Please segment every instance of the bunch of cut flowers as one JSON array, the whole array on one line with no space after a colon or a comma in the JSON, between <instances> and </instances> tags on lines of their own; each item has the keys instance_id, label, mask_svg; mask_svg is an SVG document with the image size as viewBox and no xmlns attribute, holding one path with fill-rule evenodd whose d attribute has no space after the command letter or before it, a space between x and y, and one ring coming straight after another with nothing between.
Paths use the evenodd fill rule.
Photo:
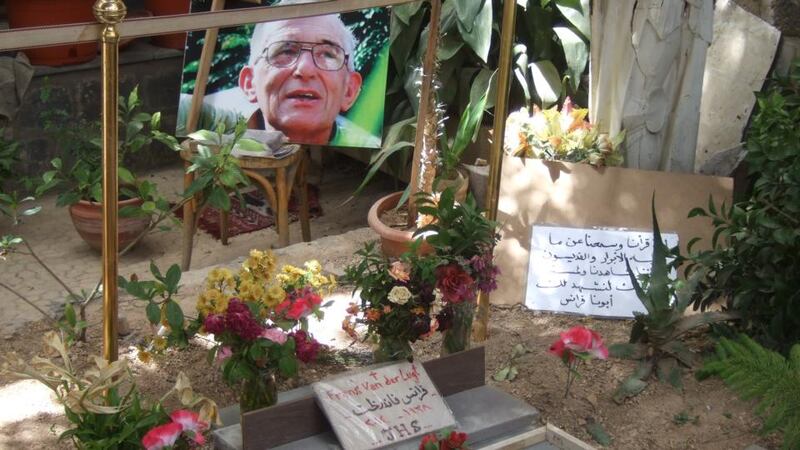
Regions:
<instances>
[{"instance_id":1,"label":"bunch of cut flowers","mask_svg":"<svg viewBox=\"0 0 800 450\"><path fill-rule=\"evenodd\" d=\"M345 281L360 291L361 305L352 305L343 327L353 334L352 320L367 325L367 336L378 337L379 346L375 359L401 359L411 356L410 343L429 336L436 330L444 333L443 352L448 353L463 350L467 347L478 291L489 292L496 288L497 267L493 264L492 249L497 240L496 224L483 216L470 197L463 203L455 203L453 189L447 189L438 196L421 194L418 200L418 211L425 216L425 225L417 233L425 238L432 250L430 254L420 255L418 251L419 241L412 246L412 251L406 253L396 260L391 260L379 254L371 243L357 253L361 261L345 270Z\"/></svg>"},{"instance_id":2,"label":"bunch of cut flowers","mask_svg":"<svg viewBox=\"0 0 800 450\"><path fill-rule=\"evenodd\" d=\"M436 296L440 298L436 306L439 311L436 317L439 331L443 332L442 354L447 354L465 350L469 347L473 319L478 293L488 294L497 288L498 267L494 264L493 249L499 239L497 223L486 218L484 213L479 210L473 198L469 195L463 203L455 202L454 193L450 188L437 195L422 193L417 198L418 212L426 217L428 224L418 230L414 235L423 237L433 251L429 258L439 259L434 273L436 280Z\"/></svg>"},{"instance_id":3,"label":"bunch of cut flowers","mask_svg":"<svg viewBox=\"0 0 800 450\"><path fill-rule=\"evenodd\" d=\"M613 137L600 132L595 125L586 120L588 109L573 107L571 99L567 96L560 111L556 106L541 111L536 105L531 113L525 107L508 115L506 126L504 144L506 152L514 156L573 162L583 162L598 166L620 166L623 162L623 157L619 147L624 140L625 135L624 131Z\"/></svg>"},{"instance_id":4,"label":"bunch of cut flowers","mask_svg":"<svg viewBox=\"0 0 800 450\"><path fill-rule=\"evenodd\" d=\"M360 289L360 304L351 304L342 326L352 337L357 338L354 328L354 322L367 325L367 337L377 344L375 355L376 361L398 360L411 358L412 354L410 343L428 337L436 327L435 319L437 298L435 292L435 271L438 260L420 257L412 253L406 253L398 260L393 261L383 256L375 247L375 243L369 243L355 254L361 258L357 264L345 268L344 282L355 286L356 291Z\"/></svg>"},{"instance_id":5,"label":"bunch of cut flowers","mask_svg":"<svg viewBox=\"0 0 800 450\"><path fill-rule=\"evenodd\" d=\"M276 378L290 378L296 375L299 361L306 363L316 358L320 345L308 331L308 318L322 319L322 300L336 285L335 277L324 275L318 261L307 261L302 268L284 264L279 270L272 252L252 251L237 272L224 268L214 268L207 276L204 290L196 303L197 317L185 322L179 305L171 299L159 303L151 298L148 308L157 311L153 318L161 324L163 337L154 338L155 348L162 348L198 333L214 337L210 357L220 366L224 381L240 393L240 405L244 411L272 405L277 401ZM124 286L131 292L131 281ZM174 290L167 286L166 291Z\"/></svg>"}]
</instances>

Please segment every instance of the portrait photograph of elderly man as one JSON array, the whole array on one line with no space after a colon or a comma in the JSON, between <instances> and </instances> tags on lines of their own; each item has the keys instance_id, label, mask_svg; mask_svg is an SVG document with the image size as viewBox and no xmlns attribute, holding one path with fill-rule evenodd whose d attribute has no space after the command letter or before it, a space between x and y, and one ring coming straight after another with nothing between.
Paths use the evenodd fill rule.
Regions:
<instances>
[{"instance_id":1,"label":"portrait photograph of elderly man","mask_svg":"<svg viewBox=\"0 0 800 450\"><path fill-rule=\"evenodd\" d=\"M209 128L220 118L230 124L242 116L247 120L248 128L282 132L290 143L379 149L381 143L388 58L389 17L388 8L374 8L369 10L258 23L221 31L202 106L199 128ZM177 132L181 136L194 87L202 33L189 37L185 56ZM298 0L283 0L271 6L306 3Z\"/></svg>"}]
</instances>

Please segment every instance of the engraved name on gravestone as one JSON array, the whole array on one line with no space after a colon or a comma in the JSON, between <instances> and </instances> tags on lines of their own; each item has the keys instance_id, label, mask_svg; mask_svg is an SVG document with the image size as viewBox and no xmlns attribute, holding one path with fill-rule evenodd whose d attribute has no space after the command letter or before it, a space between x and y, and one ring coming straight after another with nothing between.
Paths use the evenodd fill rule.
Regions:
<instances>
[{"instance_id":1,"label":"engraved name on gravestone","mask_svg":"<svg viewBox=\"0 0 800 450\"><path fill-rule=\"evenodd\" d=\"M626 256L635 274L649 273L652 261L653 232L572 228L538 225L533 227L525 304L531 309L609 317L633 317L633 312L647 312L634 291L625 263ZM674 233L662 233L662 238L669 248L678 245L678 235Z\"/></svg>"},{"instance_id":2,"label":"engraved name on gravestone","mask_svg":"<svg viewBox=\"0 0 800 450\"><path fill-rule=\"evenodd\" d=\"M353 372L312 384L317 400L332 426L339 441L345 450L364 450L381 448L454 425L454 416L443 400L421 364L405 362Z\"/></svg>"}]
</instances>

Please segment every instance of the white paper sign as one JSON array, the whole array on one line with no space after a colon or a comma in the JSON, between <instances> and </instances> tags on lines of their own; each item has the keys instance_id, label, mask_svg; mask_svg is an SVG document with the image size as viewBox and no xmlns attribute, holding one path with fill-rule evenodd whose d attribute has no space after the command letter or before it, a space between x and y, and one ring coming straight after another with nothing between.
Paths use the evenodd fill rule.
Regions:
<instances>
[{"instance_id":1,"label":"white paper sign","mask_svg":"<svg viewBox=\"0 0 800 450\"><path fill-rule=\"evenodd\" d=\"M653 236L651 232L606 230L571 228L538 225L533 227L525 305L532 309L611 317L633 317L633 312L647 312L634 291L626 268L625 261L626 256L635 274L649 273L651 267ZM662 238L669 248L678 244L678 235L674 233L662 233Z\"/></svg>"},{"instance_id":2,"label":"white paper sign","mask_svg":"<svg viewBox=\"0 0 800 450\"><path fill-rule=\"evenodd\" d=\"M404 362L381 367L347 373L346 375L315 383L312 386L318 401L331 424L338 439L345 450L363 450L380 448L455 425L454 416L441 397L421 364Z\"/></svg>"}]
</instances>

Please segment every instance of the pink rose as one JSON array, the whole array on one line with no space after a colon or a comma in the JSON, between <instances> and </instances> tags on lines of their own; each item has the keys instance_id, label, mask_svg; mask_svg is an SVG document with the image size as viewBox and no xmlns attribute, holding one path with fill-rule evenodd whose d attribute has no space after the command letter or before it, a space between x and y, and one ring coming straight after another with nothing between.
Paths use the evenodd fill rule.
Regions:
<instances>
[{"instance_id":1,"label":"pink rose","mask_svg":"<svg viewBox=\"0 0 800 450\"><path fill-rule=\"evenodd\" d=\"M585 353L599 359L608 359L608 350L604 345L601 337L597 332L581 326L576 326L560 334L561 340L565 348L577 353Z\"/></svg>"},{"instance_id":2,"label":"pink rose","mask_svg":"<svg viewBox=\"0 0 800 450\"><path fill-rule=\"evenodd\" d=\"M268 328L261 333L260 337L262 337L281 345L285 343L287 339L287 334L282 331L281 329L277 328Z\"/></svg>"},{"instance_id":3,"label":"pink rose","mask_svg":"<svg viewBox=\"0 0 800 450\"><path fill-rule=\"evenodd\" d=\"M142 439L142 444L145 449L150 450L160 450L164 448L173 446L183 431L182 425L171 421L170 423L154 427L146 433Z\"/></svg>"},{"instance_id":4,"label":"pink rose","mask_svg":"<svg viewBox=\"0 0 800 450\"><path fill-rule=\"evenodd\" d=\"M170 414L170 417L174 423L179 424L184 432L188 431L192 433L192 438L198 445L203 445L205 441L203 433L208 427L207 423L199 419L199 415L193 411L185 410L176 410Z\"/></svg>"},{"instance_id":5,"label":"pink rose","mask_svg":"<svg viewBox=\"0 0 800 450\"><path fill-rule=\"evenodd\" d=\"M550 346L548 352L564 360L566 350L566 356L570 362L575 358L573 353L567 349L563 341L559 339Z\"/></svg>"},{"instance_id":6,"label":"pink rose","mask_svg":"<svg viewBox=\"0 0 800 450\"><path fill-rule=\"evenodd\" d=\"M230 347L228 346L222 346L217 350L216 357L216 362L219 364L223 363L226 360L231 357L233 353Z\"/></svg>"},{"instance_id":7,"label":"pink rose","mask_svg":"<svg viewBox=\"0 0 800 450\"><path fill-rule=\"evenodd\" d=\"M396 280L403 282L407 282L410 278L410 270L407 264L401 261L396 261L390 264L389 272L390 276Z\"/></svg>"}]
</instances>

